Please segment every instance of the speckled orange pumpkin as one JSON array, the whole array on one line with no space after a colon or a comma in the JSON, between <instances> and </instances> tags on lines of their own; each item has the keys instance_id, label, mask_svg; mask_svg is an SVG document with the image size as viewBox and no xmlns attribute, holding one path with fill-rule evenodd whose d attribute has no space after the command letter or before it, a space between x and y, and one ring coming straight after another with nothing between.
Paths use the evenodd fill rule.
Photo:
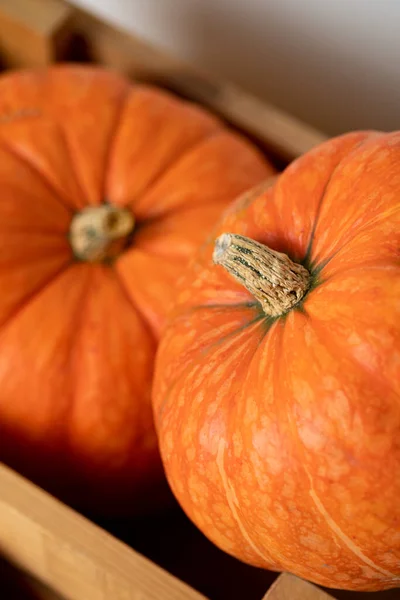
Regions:
<instances>
[{"instance_id":1,"label":"speckled orange pumpkin","mask_svg":"<svg viewBox=\"0 0 400 600\"><path fill-rule=\"evenodd\" d=\"M159 89L131 83L117 75L99 68L67 65L2 75L0 84L0 459L80 508L118 512L160 498L153 489L164 480L152 418L150 391L155 351L167 311L174 296L178 276L195 248L202 242L221 211L236 195L269 175L274 170L249 141L227 129L222 122L199 107L183 101Z\"/></svg>"},{"instance_id":2,"label":"speckled orange pumpkin","mask_svg":"<svg viewBox=\"0 0 400 600\"><path fill-rule=\"evenodd\" d=\"M159 349L154 388L154 409L163 460L172 490L189 516L215 544L241 560L263 568L288 571L326 586L359 590L376 590L400 586L400 133L355 132L330 140L291 164L272 186L249 195L225 215L212 243L205 246L188 273Z\"/></svg>"}]
</instances>

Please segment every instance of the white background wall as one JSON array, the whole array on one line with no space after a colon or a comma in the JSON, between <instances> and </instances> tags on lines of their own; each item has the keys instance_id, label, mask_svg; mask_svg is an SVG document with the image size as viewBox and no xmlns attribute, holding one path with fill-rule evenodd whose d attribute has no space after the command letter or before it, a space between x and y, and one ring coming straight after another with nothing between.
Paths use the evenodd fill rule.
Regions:
<instances>
[{"instance_id":1,"label":"white background wall","mask_svg":"<svg viewBox=\"0 0 400 600\"><path fill-rule=\"evenodd\" d=\"M77 4L143 36L185 58L224 76L331 134L357 128L400 129L400 0L72 0Z\"/></svg>"}]
</instances>

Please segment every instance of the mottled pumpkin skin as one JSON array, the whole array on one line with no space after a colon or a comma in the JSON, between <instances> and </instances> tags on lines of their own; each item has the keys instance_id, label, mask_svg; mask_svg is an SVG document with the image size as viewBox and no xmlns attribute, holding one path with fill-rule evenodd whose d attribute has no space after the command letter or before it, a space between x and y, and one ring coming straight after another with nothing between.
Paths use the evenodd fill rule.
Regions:
<instances>
[{"instance_id":1,"label":"mottled pumpkin skin","mask_svg":"<svg viewBox=\"0 0 400 600\"><path fill-rule=\"evenodd\" d=\"M0 459L80 508L111 512L133 509L142 502L149 507L149 489L156 500L155 486L164 480L152 416L150 390L156 346L181 271L222 210L239 193L268 176L274 170L255 148L205 111L156 88L133 84L115 74L98 68L64 65L49 69L6 74L0 80ZM137 223L130 247L111 265L82 263L74 259L68 237L70 222L77 210L106 202L131 207Z\"/></svg>"},{"instance_id":2,"label":"mottled pumpkin skin","mask_svg":"<svg viewBox=\"0 0 400 600\"><path fill-rule=\"evenodd\" d=\"M356 132L330 140L292 163L273 185L249 195L225 215L210 243L206 244L191 266L159 348L154 385L154 410L164 464L172 490L188 515L215 544L241 560L266 569L285 570L326 586L359 590L376 590L400 586L400 133ZM221 267L212 264L213 241L223 232L237 233L255 239L305 265L313 275L313 286L301 303L282 318L267 318L253 297Z\"/></svg>"}]
</instances>

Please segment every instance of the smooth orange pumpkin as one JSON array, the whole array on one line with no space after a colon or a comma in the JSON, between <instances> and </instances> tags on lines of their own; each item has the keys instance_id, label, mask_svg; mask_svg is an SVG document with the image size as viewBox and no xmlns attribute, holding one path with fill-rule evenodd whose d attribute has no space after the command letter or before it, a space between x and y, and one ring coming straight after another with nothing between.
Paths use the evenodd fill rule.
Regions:
<instances>
[{"instance_id":1,"label":"smooth orange pumpkin","mask_svg":"<svg viewBox=\"0 0 400 600\"><path fill-rule=\"evenodd\" d=\"M225 215L212 241L204 247L189 270L159 348L154 382L154 411L164 465L172 490L188 515L216 545L245 562L268 569L285 570L326 586L359 590L376 590L400 586L400 133L353 132L328 141L292 163L274 183L249 195Z\"/></svg>"},{"instance_id":2,"label":"smooth orange pumpkin","mask_svg":"<svg viewBox=\"0 0 400 600\"><path fill-rule=\"evenodd\" d=\"M95 67L63 65L54 68L5 74L0 81L0 459L58 495L85 510L118 511L149 503L149 493L164 480L152 418L150 390L156 346L181 270L220 213L235 196L273 172L273 168L253 145L206 111L157 88L133 84L114 73Z\"/></svg>"}]
</instances>

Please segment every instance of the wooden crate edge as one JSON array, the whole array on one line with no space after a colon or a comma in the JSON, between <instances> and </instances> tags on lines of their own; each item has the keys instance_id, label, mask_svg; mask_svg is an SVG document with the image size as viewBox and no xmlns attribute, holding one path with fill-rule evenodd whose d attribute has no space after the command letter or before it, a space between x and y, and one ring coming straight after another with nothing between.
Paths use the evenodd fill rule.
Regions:
<instances>
[{"instance_id":1,"label":"wooden crate edge","mask_svg":"<svg viewBox=\"0 0 400 600\"><path fill-rule=\"evenodd\" d=\"M282 573L274 582L262 600L334 600L334 598L316 586L293 575L288 573Z\"/></svg>"}]
</instances>

